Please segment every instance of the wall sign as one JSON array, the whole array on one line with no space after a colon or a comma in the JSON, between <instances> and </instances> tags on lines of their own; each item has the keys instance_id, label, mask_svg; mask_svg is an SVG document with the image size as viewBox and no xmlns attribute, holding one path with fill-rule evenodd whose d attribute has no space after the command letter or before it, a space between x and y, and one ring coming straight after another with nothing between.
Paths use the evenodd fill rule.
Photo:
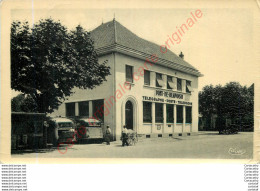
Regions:
<instances>
[{"instance_id":1,"label":"wall sign","mask_svg":"<svg viewBox=\"0 0 260 191\"><path fill-rule=\"evenodd\" d=\"M172 98L180 99L184 99L184 95L183 94L173 93L175 92L170 92L162 90L155 90L155 96L162 96Z\"/></svg>"},{"instance_id":2,"label":"wall sign","mask_svg":"<svg viewBox=\"0 0 260 191\"><path fill-rule=\"evenodd\" d=\"M187 105L192 105L192 102L182 101L178 101L178 104Z\"/></svg>"},{"instance_id":3,"label":"wall sign","mask_svg":"<svg viewBox=\"0 0 260 191\"><path fill-rule=\"evenodd\" d=\"M192 102L182 101L175 100L169 99L159 98L147 96L141 96L143 97L143 101L149 101L153 102L166 103L172 104L185 105L192 105Z\"/></svg>"},{"instance_id":4,"label":"wall sign","mask_svg":"<svg viewBox=\"0 0 260 191\"><path fill-rule=\"evenodd\" d=\"M157 125L157 130L161 130L161 125Z\"/></svg>"}]
</instances>

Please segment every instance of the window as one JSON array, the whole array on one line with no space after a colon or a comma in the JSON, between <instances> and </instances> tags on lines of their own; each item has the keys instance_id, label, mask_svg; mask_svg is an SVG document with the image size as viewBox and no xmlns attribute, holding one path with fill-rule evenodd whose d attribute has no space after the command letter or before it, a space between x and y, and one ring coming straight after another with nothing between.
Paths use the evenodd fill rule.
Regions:
<instances>
[{"instance_id":1,"label":"window","mask_svg":"<svg viewBox=\"0 0 260 191\"><path fill-rule=\"evenodd\" d=\"M186 91L187 93L191 93L193 90L191 86L191 81L188 81L187 79L186 84Z\"/></svg>"},{"instance_id":2,"label":"window","mask_svg":"<svg viewBox=\"0 0 260 191\"><path fill-rule=\"evenodd\" d=\"M192 107L188 106L186 106L186 123L192 123Z\"/></svg>"},{"instance_id":3,"label":"window","mask_svg":"<svg viewBox=\"0 0 260 191\"><path fill-rule=\"evenodd\" d=\"M146 123L152 123L152 102L143 102L143 122Z\"/></svg>"},{"instance_id":4,"label":"window","mask_svg":"<svg viewBox=\"0 0 260 191\"><path fill-rule=\"evenodd\" d=\"M73 103L66 103L66 116L75 116L75 102Z\"/></svg>"},{"instance_id":5,"label":"window","mask_svg":"<svg viewBox=\"0 0 260 191\"><path fill-rule=\"evenodd\" d=\"M175 79L177 79L170 76L167 76L167 89L176 89L177 87L176 86L176 82L172 81Z\"/></svg>"},{"instance_id":6,"label":"window","mask_svg":"<svg viewBox=\"0 0 260 191\"><path fill-rule=\"evenodd\" d=\"M156 87L163 87L163 83L164 83L162 78L162 74L158 73L156 73Z\"/></svg>"},{"instance_id":7,"label":"window","mask_svg":"<svg viewBox=\"0 0 260 191\"><path fill-rule=\"evenodd\" d=\"M78 103L79 109L78 107L79 111L79 116L89 116L89 102L87 101L82 101L84 102L80 102Z\"/></svg>"},{"instance_id":8,"label":"window","mask_svg":"<svg viewBox=\"0 0 260 191\"><path fill-rule=\"evenodd\" d=\"M167 104L166 107L166 118L167 116L166 122L169 123L173 123L174 121L174 105L172 104Z\"/></svg>"},{"instance_id":9,"label":"window","mask_svg":"<svg viewBox=\"0 0 260 191\"><path fill-rule=\"evenodd\" d=\"M163 123L163 104L161 103L155 103L155 122L158 123Z\"/></svg>"},{"instance_id":10,"label":"window","mask_svg":"<svg viewBox=\"0 0 260 191\"><path fill-rule=\"evenodd\" d=\"M103 122L104 122L104 101L103 99L101 100L93 100L93 117L96 118L97 118Z\"/></svg>"},{"instance_id":11,"label":"window","mask_svg":"<svg viewBox=\"0 0 260 191\"><path fill-rule=\"evenodd\" d=\"M177 108L177 123L183 123L183 106L179 105L178 104L176 110Z\"/></svg>"},{"instance_id":12,"label":"window","mask_svg":"<svg viewBox=\"0 0 260 191\"><path fill-rule=\"evenodd\" d=\"M178 91L182 91L182 79L177 78L177 89Z\"/></svg>"},{"instance_id":13,"label":"window","mask_svg":"<svg viewBox=\"0 0 260 191\"><path fill-rule=\"evenodd\" d=\"M133 83L133 66L126 65L126 81L129 82Z\"/></svg>"},{"instance_id":14,"label":"window","mask_svg":"<svg viewBox=\"0 0 260 191\"><path fill-rule=\"evenodd\" d=\"M149 86L150 84L150 71L144 70L144 84Z\"/></svg>"}]
</instances>

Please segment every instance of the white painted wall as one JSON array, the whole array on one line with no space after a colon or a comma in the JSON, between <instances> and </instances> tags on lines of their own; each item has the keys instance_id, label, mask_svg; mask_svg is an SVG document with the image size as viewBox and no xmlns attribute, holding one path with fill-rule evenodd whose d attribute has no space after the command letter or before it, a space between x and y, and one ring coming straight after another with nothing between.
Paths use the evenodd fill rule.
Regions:
<instances>
[{"instance_id":1,"label":"white painted wall","mask_svg":"<svg viewBox=\"0 0 260 191\"><path fill-rule=\"evenodd\" d=\"M143 134L156 133L163 133L182 132L182 130L186 130L185 125L181 125L181 127L177 127L180 125L177 125L176 129L173 129L174 125L170 128L165 124L161 124L162 126L161 130L157 130L157 124L143 124L143 106L142 104L143 100L142 96L146 96L155 97L155 87L144 87L144 78L137 76L130 90L125 92L121 98L117 100L116 107L117 114L116 118L116 122L117 130L117 134L120 134L122 129L121 129L125 122L124 112L124 105L128 99L134 100L137 112L135 121L134 125L136 125L135 130L137 129L139 133ZM192 86L194 90L191 95L186 93L183 100L192 102L192 117L193 121L192 126L192 131L197 133L198 129L198 89L198 77L193 76L180 72L155 64L151 66L147 63L148 70L152 71L151 76L151 86L155 86L155 71L167 75L176 76L180 78L188 80L192 81ZM134 67L134 72L140 74L140 67L146 68L144 65L145 61L135 58L116 53L115 65L116 69L116 89L119 89L119 84L124 84L125 80L125 65L129 65ZM183 80L183 90L186 90L186 85L185 80ZM166 80L165 76L162 77Z\"/></svg>"},{"instance_id":2,"label":"white painted wall","mask_svg":"<svg viewBox=\"0 0 260 191\"><path fill-rule=\"evenodd\" d=\"M105 101L111 96L113 95L113 88L114 82L113 84L114 78L114 56L113 54L110 54L99 57L99 63L101 63L107 60L107 65L110 66L110 71L111 75L107 76L107 81L105 81L99 86L91 90L89 89L83 90L78 88L74 88L74 90L73 90L75 93L69 97L67 99L64 103L59 106L58 110L56 110L50 115L53 116L64 116L66 115L65 110L65 103L70 102L88 101L91 100L105 99ZM114 107L109 108L108 106L107 108L110 114L104 115L104 126L105 126L109 125L112 131L115 134L114 116L113 111Z\"/></svg>"},{"instance_id":3,"label":"white painted wall","mask_svg":"<svg viewBox=\"0 0 260 191\"><path fill-rule=\"evenodd\" d=\"M140 59L124 55L120 53L113 53L99 57L99 63L108 60L108 64L111 68L111 74L103 84L91 90L86 90L74 89L75 92L66 102L74 102L101 99L105 99L105 103L111 96L115 96L116 100L113 107L108 108L110 113L106 116L104 118L105 125L110 125L114 135L116 135L118 139L121 135L122 127L125 123L125 104L127 100L131 100L134 107L134 130L141 134L162 133L173 133L190 132L191 128L193 133L198 131L198 77L194 76L155 64L151 65L147 64L148 70L151 71L151 78L150 87L144 86L144 77L140 76L140 69L145 68L145 61ZM159 96L155 96L155 90L160 88L155 88L155 72L163 73L163 79L166 79L166 75L174 76L183 79L183 90L186 91L185 80L189 80L192 81L192 86L194 90L191 95L184 93L184 101L192 102L192 128L188 125L180 124L172 125L169 128L165 121L161 125L161 129L157 131L157 124L143 124L143 96L157 97ZM124 88L125 78L125 66L127 65L133 66L136 78L131 86L131 90ZM59 109L52 113L52 116L60 115L65 117L65 102L59 107ZM165 82L163 90L167 90ZM162 96L158 98L168 99ZM176 119L176 113L175 115L175 121Z\"/></svg>"}]
</instances>

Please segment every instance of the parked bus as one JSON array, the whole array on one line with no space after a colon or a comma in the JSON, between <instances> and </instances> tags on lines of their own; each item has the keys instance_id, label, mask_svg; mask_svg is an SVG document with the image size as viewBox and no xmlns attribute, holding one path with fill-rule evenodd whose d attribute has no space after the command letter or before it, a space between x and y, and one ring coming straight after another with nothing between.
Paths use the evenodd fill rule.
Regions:
<instances>
[{"instance_id":1,"label":"parked bus","mask_svg":"<svg viewBox=\"0 0 260 191\"><path fill-rule=\"evenodd\" d=\"M70 119L63 117L54 117L56 118L51 118L48 123L49 123L49 129L54 129L54 135L50 130L48 137L49 141L53 141L56 146L59 143L75 142L77 141L76 138L75 134L76 134L75 130L75 126L74 122Z\"/></svg>"},{"instance_id":2,"label":"parked bus","mask_svg":"<svg viewBox=\"0 0 260 191\"><path fill-rule=\"evenodd\" d=\"M76 123L77 139L80 140L84 140L95 139L101 141L103 141L104 136L103 131L103 126L101 122L101 121L95 119L89 118L77 118L79 119L75 119Z\"/></svg>"}]
</instances>

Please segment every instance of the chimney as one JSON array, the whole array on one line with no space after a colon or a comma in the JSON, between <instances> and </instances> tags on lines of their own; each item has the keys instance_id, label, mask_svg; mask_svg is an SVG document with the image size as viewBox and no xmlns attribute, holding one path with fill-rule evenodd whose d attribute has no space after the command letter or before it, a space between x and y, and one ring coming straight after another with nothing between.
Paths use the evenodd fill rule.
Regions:
<instances>
[{"instance_id":1,"label":"chimney","mask_svg":"<svg viewBox=\"0 0 260 191\"><path fill-rule=\"evenodd\" d=\"M181 52L179 55L180 58L184 59L184 54Z\"/></svg>"}]
</instances>

